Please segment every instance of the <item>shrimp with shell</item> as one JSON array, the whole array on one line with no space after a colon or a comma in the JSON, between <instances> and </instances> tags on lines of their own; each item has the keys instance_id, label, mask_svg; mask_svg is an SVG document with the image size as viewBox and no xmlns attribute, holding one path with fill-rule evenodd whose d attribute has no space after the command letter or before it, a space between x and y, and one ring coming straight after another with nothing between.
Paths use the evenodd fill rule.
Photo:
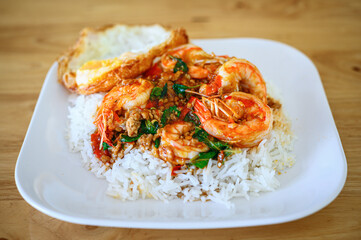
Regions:
<instances>
[{"instance_id":1,"label":"shrimp with shell","mask_svg":"<svg viewBox=\"0 0 361 240\"><path fill-rule=\"evenodd\" d=\"M178 60L174 58L179 58L187 65L188 69L188 73L192 78L197 79L203 79L208 77L210 73L209 69L207 69L201 65L208 64L217 63L221 61L225 61L225 58L220 56L218 57L213 54L209 54L199 47L195 45L191 44L186 44L175 48L169 51L161 57L161 65L163 69L168 70L173 70L176 65L177 61Z\"/></svg>"},{"instance_id":2,"label":"shrimp with shell","mask_svg":"<svg viewBox=\"0 0 361 240\"><path fill-rule=\"evenodd\" d=\"M98 109L96 114L94 123L97 127L102 141L112 146L112 143L108 137L108 133L115 129L122 123L118 115L119 112L124 111L128 111L146 104L150 97L151 92L154 86L151 82L143 79L137 79L133 80L130 80L122 85L115 86L114 88L105 95L103 101Z\"/></svg>"},{"instance_id":3,"label":"shrimp with shell","mask_svg":"<svg viewBox=\"0 0 361 240\"><path fill-rule=\"evenodd\" d=\"M244 59L233 58L226 62L219 68L218 72L213 81L208 84L201 85L199 92L205 95L222 94L232 92L238 92L240 91L247 92L258 97L265 103L267 103L267 96L266 85L264 80L260 72L256 66L250 62Z\"/></svg>"},{"instance_id":4,"label":"shrimp with shell","mask_svg":"<svg viewBox=\"0 0 361 240\"><path fill-rule=\"evenodd\" d=\"M206 152L210 149L204 142L200 142L196 139L192 138L190 134L194 128L193 124L189 122L181 121L177 121L172 123L165 126L162 131L161 136L161 140L159 148L159 156L164 160L176 165L184 165L187 160L191 159L197 155L202 152Z\"/></svg>"},{"instance_id":5,"label":"shrimp with shell","mask_svg":"<svg viewBox=\"0 0 361 240\"><path fill-rule=\"evenodd\" d=\"M222 98L202 98L202 101L197 99L194 106L195 114L199 117L203 129L211 135L216 138L237 147L250 147L257 146L270 132L272 127L273 117L271 109L262 101L257 97L248 93L238 92L232 92L232 93L222 96Z\"/></svg>"}]
</instances>

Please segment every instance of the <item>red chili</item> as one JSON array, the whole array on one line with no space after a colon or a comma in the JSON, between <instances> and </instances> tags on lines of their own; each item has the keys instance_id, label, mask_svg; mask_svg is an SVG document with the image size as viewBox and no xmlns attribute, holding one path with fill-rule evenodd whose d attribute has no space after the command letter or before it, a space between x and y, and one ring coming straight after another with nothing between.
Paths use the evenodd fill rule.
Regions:
<instances>
[{"instance_id":1,"label":"red chili","mask_svg":"<svg viewBox=\"0 0 361 240\"><path fill-rule=\"evenodd\" d=\"M159 65L160 64L156 63L145 73L145 77L159 77L160 75L163 71Z\"/></svg>"},{"instance_id":2,"label":"red chili","mask_svg":"<svg viewBox=\"0 0 361 240\"><path fill-rule=\"evenodd\" d=\"M91 136L92 149L95 156L100 160L103 155L110 156L110 152L107 150L103 150L103 147L100 148L101 137L100 136L98 132L99 131L95 131Z\"/></svg>"},{"instance_id":3,"label":"red chili","mask_svg":"<svg viewBox=\"0 0 361 240\"><path fill-rule=\"evenodd\" d=\"M172 171L171 175L174 176L178 175L177 174L177 173L174 172L180 170L182 166L180 165L174 165L176 166L172 166Z\"/></svg>"},{"instance_id":4,"label":"red chili","mask_svg":"<svg viewBox=\"0 0 361 240\"><path fill-rule=\"evenodd\" d=\"M158 105L158 101L156 100L152 100L148 101L148 102L145 108L148 109L152 108L153 107L157 107Z\"/></svg>"},{"instance_id":5,"label":"red chili","mask_svg":"<svg viewBox=\"0 0 361 240\"><path fill-rule=\"evenodd\" d=\"M187 114L192 110L186 107L183 107L180 114L179 119L182 120L184 119Z\"/></svg>"}]
</instances>

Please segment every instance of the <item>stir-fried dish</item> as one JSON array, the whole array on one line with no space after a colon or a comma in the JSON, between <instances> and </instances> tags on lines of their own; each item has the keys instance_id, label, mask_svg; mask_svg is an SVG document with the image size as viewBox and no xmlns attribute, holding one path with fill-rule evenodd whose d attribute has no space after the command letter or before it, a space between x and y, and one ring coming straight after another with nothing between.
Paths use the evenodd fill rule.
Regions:
<instances>
[{"instance_id":1,"label":"stir-fried dish","mask_svg":"<svg viewBox=\"0 0 361 240\"><path fill-rule=\"evenodd\" d=\"M272 128L273 117L271 109L267 104L267 98L266 85L262 76L256 66L244 59L226 56L219 56L205 52L199 47L191 44L187 44L172 49L155 60L153 66L143 74L134 79L123 79L106 94L96 113L94 123L98 129L91 136L93 152L102 163L113 164L117 158L123 158L127 148L131 146L146 151L150 151L154 156L171 163L174 169L185 168L192 165L203 169L211 158L218 160L218 167L222 166L229 156L243 148L255 147L269 134Z\"/></svg>"}]
</instances>

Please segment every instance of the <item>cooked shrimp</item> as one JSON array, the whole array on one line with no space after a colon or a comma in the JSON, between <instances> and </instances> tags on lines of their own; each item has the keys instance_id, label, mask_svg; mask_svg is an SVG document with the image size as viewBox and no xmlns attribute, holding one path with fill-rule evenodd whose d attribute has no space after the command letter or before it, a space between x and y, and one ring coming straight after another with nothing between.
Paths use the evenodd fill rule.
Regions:
<instances>
[{"instance_id":1,"label":"cooked shrimp","mask_svg":"<svg viewBox=\"0 0 361 240\"><path fill-rule=\"evenodd\" d=\"M161 62L163 69L173 70L176 64L176 60L170 57L171 56L179 58L183 60L187 64L188 68L188 72L192 78L200 79L207 78L208 74L209 74L208 70L199 66L195 66L195 63L200 60L212 59L212 55L207 53L201 48L192 44L187 44L178 47L168 52L162 56Z\"/></svg>"},{"instance_id":2,"label":"cooked shrimp","mask_svg":"<svg viewBox=\"0 0 361 240\"><path fill-rule=\"evenodd\" d=\"M231 58L232 59L223 64L214 80L211 83L202 85L199 91L203 94L208 95L217 94L222 94L231 92L246 91L256 96L261 99L265 103L267 103L266 85L262 76L260 72L255 65L244 59Z\"/></svg>"},{"instance_id":3,"label":"cooked shrimp","mask_svg":"<svg viewBox=\"0 0 361 240\"><path fill-rule=\"evenodd\" d=\"M193 124L188 122L178 121L171 124L165 126L162 131L161 138L161 142L159 148L159 156L164 160L172 163L178 165L184 165L186 160L194 157L201 152L205 152L209 150L207 145L195 139L190 135L186 134L191 132L193 128Z\"/></svg>"},{"instance_id":4,"label":"cooked shrimp","mask_svg":"<svg viewBox=\"0 0 361 240\"><path fill-rule=\"evenodd\" d=\"M101 140L112 146L112 144L107 135L107 131L114 130L120 122L117 112L123 110L130 110L136 107L146 104L150 97L151 92L153 88L153 84L147 80L141 79L131 80L127 85L116 86L109 92L105 96L100 106L97 111L94 123L97 127L102 139Z\"/></svg>"},{"instance_id":5,"label":"cooked shrimp","mask_svg":"<svg viewBox=\"0 0 361 240\"><path fill-rule=\"evenodd\" d=\"M273 118L271 110L266 104L257 97L253 95L241 92L234 92L225 96L223 100L216 98L203 98L203 102L197 99L194 107L195 113L199 118L203 129L211 135L218 139L238 147L252 147L258 145L260 141L268 135L271 129Z\"/></svg>"}]
</instances>

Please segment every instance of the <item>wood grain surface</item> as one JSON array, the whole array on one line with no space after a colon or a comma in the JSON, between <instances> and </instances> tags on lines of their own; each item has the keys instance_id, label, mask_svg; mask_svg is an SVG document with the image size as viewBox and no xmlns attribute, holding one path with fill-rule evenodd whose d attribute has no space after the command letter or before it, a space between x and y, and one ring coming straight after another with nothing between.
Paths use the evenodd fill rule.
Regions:
<instances>
[{"instance_id":1,"label":"wood grain surface","mask_svg":"<svg viewBox=\"0 0 361 240\"><path fill-rule=\"evenodd\" d=\"M72 0L53 1L49 0L35 1L0 0L0 114L0 239L184 239L353 239L361 239L361 92L361 1L323 1L319 0L301 1L294 0L250 1L204 0L195 2L183 0L171 1L113 1L109 0L77 1ZM186 28L191 38L256 37L277 40L295 47L309 56L318 68L343 145L348 163L348 175L346 184L338 198L325 208L311 216L292 222L275 225L246 228L207 230L153 230L110 228L76 225L51 218L34 209L23 200L16 188L14 178L15 164L47 70L58 56L68 48L76 39L80 30L87 26L99 26L111 23L140 24L159 23L173 27L182 26Z\"/></svg>"}]
</instances>

